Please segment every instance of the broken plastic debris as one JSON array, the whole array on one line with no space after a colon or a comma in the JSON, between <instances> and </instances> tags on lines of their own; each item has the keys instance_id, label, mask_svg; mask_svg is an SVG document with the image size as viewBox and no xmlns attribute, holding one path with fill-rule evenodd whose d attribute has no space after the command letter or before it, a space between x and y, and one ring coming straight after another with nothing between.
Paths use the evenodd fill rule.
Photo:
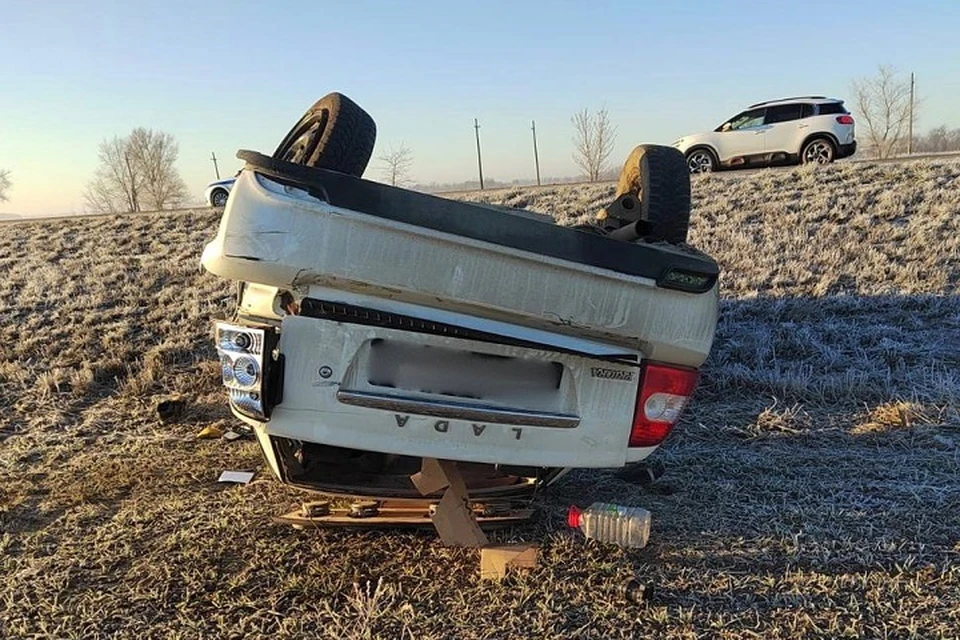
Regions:
<instances>
[{"instance_id":1,"label":"broken plastic debris","mask_svg":"<svg viewBox=\"0 0 960 640\"><path fill-rule=\"evenodd\" d=\"M176 396L162 399L158 402L155 408L157 416L161 423L166 424L170 424L176 422L181 416L184 410L186 403L182 398Z\"/></svg>"},{"instance_id":2,"label":"broken plastic debris","mask_svg":"<svg viewBox=\"0 0 960 640\"><path fill-rule=\"evenodd\" d=\"M202 429L197 435L197 439L214 439L222 437L224 433L222 429L215 425L209 425Z\"/></svg>"},{"instance_id":3,"label":"broken plastic debris","mask_svg":"<svg viewBox=\"0 0 960 640\"><path fill-rule=\"evenodd\" d=\"M247 484L254 478L254 472L238 471L223 471L219 477L218 482L223 483L232 483Z\"/></svg>"},{"instance_id":4,"label":"broken plastic debris","mask_svg":"<svg viewBox=\"0 0 960 640\"><path fill-rule=\"evenodd\" d=\"M230 430L223 434L223 438L229 441L233 441L242 438L244 435L232 430Z\"/></svg>"}]
</instances>

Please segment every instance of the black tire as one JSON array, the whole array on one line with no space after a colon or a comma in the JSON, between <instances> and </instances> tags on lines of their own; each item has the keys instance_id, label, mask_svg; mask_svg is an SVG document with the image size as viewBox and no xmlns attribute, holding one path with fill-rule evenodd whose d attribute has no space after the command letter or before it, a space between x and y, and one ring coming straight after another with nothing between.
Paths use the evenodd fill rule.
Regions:
<instances>
[{"instance_id":1,"label":"black tire","mask_svg":"<svg viewBox=\"0 0 960 640\"><path fill-rule=\"evenodd\" d=\"M714 172L719 164L715 154L709 149L704 147L700 147L692 150L687 153L685 160L689 173L694 174Z\"/></svg>"},{"instance_id":2,"label":"black tire","mask_svg":"<svg viewBox=\"0 0 960 640\"><path fill-rule=\"evenodd\" d=\"M801 153L801 162L804 164L830 164L836 159L836 147L830 139L822 137L818 137L810 140L805 144Z\"/></svg>"},{"instance_id":3,"label":"black tire","mask_svg":"<svg viewBox=\"0 0 960 640\"><path fill-rule=\"evenodd\" d=\"M273 154L274 158L289 162L338 172L358 177L362 176L369 162L376 139L376 125L371 116L349 98L335 91L323 97L314 104L288 133Z\"/></svg>"},{"instance_id":4,"label":"black tire","mask_svg":"<svg viewBox=\"0 0 960 640\"><path fill-rule=\"evenodd\" d=\"M211 193L210 200L211 206L216 207L224 207L226 203L229 196L228 192L223 189L216 189Z\"/></svg>"},{"instance_id":5,"label":"black tire","mask_svg":"<svg viewBox=\"0 0 960 640\"><path fill-rule=\"evenodd\" d=\"M640 159L641 199L641 219L649 223L650 231L643 237L652 242L665 241L671 243L684 243L687 237L691 207L691 197L690 176L685 157L680 151L672 147L656 145L645 145L645 150Z\"/></svg>"}]
</instances>

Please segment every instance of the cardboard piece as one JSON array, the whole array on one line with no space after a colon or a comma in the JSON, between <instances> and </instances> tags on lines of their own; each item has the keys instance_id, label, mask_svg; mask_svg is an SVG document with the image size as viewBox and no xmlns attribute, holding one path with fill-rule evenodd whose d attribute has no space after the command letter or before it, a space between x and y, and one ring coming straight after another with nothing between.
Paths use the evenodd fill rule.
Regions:
<instances>
[{"instance_id":1,"label":"cardboard piece","mask_svg":"<svg viewBox=\"0 0 960 640\"><path fill-rule=\"evenodd\" d=\"M411 476L411 480L421 495L429 495L446 487L450 484L445 473L438 460L431 458L424 458L421 467L421 471Z\"/></svg>"},{"instance_id":2,"label":"cardboard piece","mask_svg":"<svg viewBox=\"0 0 960 640\"><path fill-rule=\"evenodd\" d=\"M223 471L218 480L221 483L232 483L247 484L254 478L254 472L238 471Z\"/></svg>"},{"instance_id":3,"label":"cardboard piece","mask_svg":"<svg viewBox=\"0 0 960 640\"><path fill-rule=\"evenodd\" d=\"M488 545L488 539L481 529L468 505L466 497L452 487L446 490L431 519L444 545L450 546L478 548Z\"/></svg>"},{"instance_id":4,"label":"cardboard piece","mask_svg":"<svg viewBox=\"0 0 960 640\"><path fill-rule=\"evenodd\" d=\"M479 548L487 545L488 541L470 508L466 485L455 462L447 460L424 458L420 472L410 477L422 495L426 495L447 487L431 519L444 545Z\"/></svg>"},{"instance_id":5,"label":"cardboard piece","mask_svg":"<svg viewBox=\"0 0 960 640\"><path fill-rule=\"evenodd\" d=\"M508 568L534 568L537 564L539 550L536 545L526 544L504 545L488 546L481 549L481 557L480 561L481 580L500 580L506 575Z\"/></svg>"}]
</instances>

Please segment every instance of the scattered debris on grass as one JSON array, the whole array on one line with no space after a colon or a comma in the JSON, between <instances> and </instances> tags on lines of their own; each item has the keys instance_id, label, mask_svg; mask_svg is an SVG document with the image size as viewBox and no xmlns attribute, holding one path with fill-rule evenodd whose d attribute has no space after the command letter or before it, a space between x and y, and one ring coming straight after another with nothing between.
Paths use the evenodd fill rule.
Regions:
<instances>
[{"instance_id":1,"label":"scattered debris on grass","mask_svg":"<svg viewBox=\"0 0 960 640\"><path fill-rule=\"evenodd\" d=\"M254 472L242 471L223 471L218 479L218 483L227 483L248 484L253 478L255 474Z\"/></svg>"}]
</instances>

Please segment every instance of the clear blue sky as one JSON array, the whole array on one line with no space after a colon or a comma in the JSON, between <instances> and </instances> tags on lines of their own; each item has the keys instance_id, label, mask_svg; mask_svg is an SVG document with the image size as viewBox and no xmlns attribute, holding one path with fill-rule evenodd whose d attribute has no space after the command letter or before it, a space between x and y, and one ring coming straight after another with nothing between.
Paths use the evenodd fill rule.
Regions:
<instances>
[{"instance_id":1,"label":"clear blue sky","mask_svg":"<svg viewBox=\"0 0 960 640\"><path fill-rule=\"evenodd\" d=\"M180 145L179 169L196 200L213 176L210 151L222 158L221 174L229 175L240 166L233 154L241 147L270 152L311 102L333 89L348 94L374 116L378 124L378 150L404 141L414 154L413 176L420 181L460 181L476 177L473 118L480 118L485 176L502 180L534 176L529 121L536 119L543 176L573 175L570 116L579 108L607 106L619 132L616 162L640 142L668 143L680 135L714 126L748 103L775 97L813 93L849 98L852 78L875 73L878 63L917 73L918 92L925 99L919 129L940 125L960 126L960 1L897 3L805 0L801 2L510 1L267 1L3 0L0 12L0 168L11 169L14 187L0 212L48 214L82 210L82 188L95 169L98 142L141 125L173 133ZM374 162L365 177L378 178Z\"/></svg>"}]
</instances>

